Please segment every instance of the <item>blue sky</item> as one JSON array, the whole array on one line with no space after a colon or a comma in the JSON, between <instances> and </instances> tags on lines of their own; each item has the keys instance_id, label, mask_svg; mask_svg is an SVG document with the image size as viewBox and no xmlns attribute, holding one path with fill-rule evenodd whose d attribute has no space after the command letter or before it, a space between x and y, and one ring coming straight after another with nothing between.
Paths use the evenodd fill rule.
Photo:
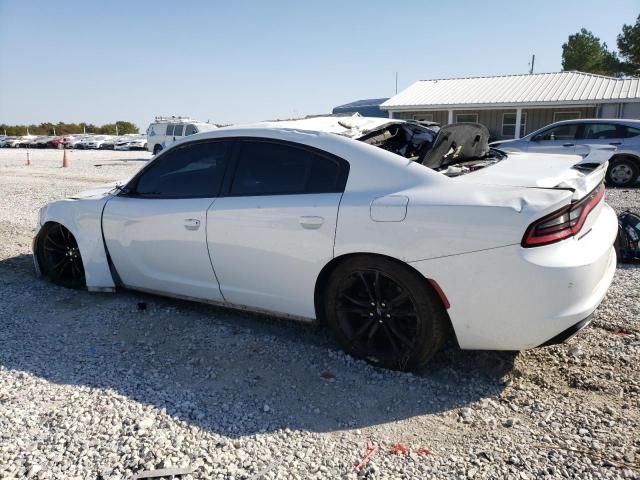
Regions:
<instances>
[{"instance_id":1,"label":"blue sky","mask_svg":"<svg viewBox=\"0 0 640 480\"><path fill-rule=\"evenodd\" d=\"M32 123L65 121L102 123L130 119L144 129L155 115L181 114L221 123L236 123L328 112L335 106L355 99L392 96L395 88L395 74L398 70L400 90L419 79L518 73L526 73L532 52L536 54L536 72L557 71L561 69L561 46L570 34L587 27L612 47L623 23L634 23L640 9L639 0L577 1L496 1L492 2L371 0L367 1L162 1L56 1L0 0L0 123Z\"/></svg>"}]
</instances>

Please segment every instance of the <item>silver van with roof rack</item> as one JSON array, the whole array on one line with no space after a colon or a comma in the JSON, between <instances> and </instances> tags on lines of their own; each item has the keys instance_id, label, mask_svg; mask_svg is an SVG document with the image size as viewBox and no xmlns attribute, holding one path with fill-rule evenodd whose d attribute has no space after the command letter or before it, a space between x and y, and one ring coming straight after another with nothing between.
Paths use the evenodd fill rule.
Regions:
<instances>
[{"instance_id":1,"label":"silver van with roof rack","mask_svg":"<svg viewBox=\"0 0 640 480\"><path fill-rule=\"evenodd\" d=\"M187 136L202 132L213 130L218 126L208 123L195 120L188 117L175 116L169 117L156 117L153 123L150 124L147 130L147 150L151 152L155 155L176 141Z\"/></svg>"}]
</instances>

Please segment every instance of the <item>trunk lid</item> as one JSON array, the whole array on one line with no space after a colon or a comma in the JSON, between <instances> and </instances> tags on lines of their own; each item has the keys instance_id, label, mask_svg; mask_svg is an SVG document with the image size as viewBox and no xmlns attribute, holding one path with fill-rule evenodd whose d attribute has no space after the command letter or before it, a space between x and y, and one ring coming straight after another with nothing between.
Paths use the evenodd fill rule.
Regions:
<instances>
[{"instance_id":1,"label":"trunk lid","mask_svg":"<svg viewBox=\"0 0 640 480\"><path fill-rule=\"evenodd\" d=\"M609 159L614 151L608 149L594 149L584 158L577 155L551 155L515 152L507 154L507 158L487 167L456 178L456 181L472 184L501 185L530 188L557 189L566 189L574 192L573 200L579 200L597 187L603 180L605 176Z\"/></svg>"}]
</instances>

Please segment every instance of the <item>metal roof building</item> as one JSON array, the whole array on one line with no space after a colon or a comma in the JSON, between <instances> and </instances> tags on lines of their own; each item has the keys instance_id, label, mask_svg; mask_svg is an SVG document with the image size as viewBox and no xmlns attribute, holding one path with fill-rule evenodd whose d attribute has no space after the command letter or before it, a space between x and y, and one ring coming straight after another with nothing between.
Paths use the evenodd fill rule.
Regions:
<instances>
[{"instance_id":1,"label":"metal roof building","mask_svg":"<svg viewBox=\"0 0 640 480\"><path fill-rule=\"evenodd\" d=\"M334 114L345 114L358 113L363 116L370 117L386 117L389 115L384 111L379 106L390 98L386 97L385 98L367 99L354 101L346 104L335 107L332 112Z\"/></svg>"},{"instance_id":2,"label":"metal roof building","mask_svg":"<svg viewBox=\"0 0 640 480\"><path fill-rule=\"evenodd\" d=\"M427 80L418 81L382 104L381 108L389 113L389 117L437 121L442 124L458 122L476 122L486 124L494 138L516 138L554 121L576 118L640 118L640 78L617 78L572 71L566 72Z\"/></svg>"}]
</instances>

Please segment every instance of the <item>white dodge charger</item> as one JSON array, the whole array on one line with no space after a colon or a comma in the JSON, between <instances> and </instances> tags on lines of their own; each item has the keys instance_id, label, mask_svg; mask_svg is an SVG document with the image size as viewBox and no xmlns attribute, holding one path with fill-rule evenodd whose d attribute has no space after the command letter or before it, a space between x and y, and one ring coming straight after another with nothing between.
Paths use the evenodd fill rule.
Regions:
<instances>
[{"instance_id":1,"label":"white dodge charger","mask_svg":"<svg viewBox=\"0 0 640 480\"><path fill-rule=\"evenodd\" d=\"M476 125L437 128L429 125L385 119L325 118L306 121L225 128L189 137L159 154L125 184L105 186L42 207L34 245L36 270L60 285L109 292L121 287L325 323L348 353L383 367L408 369L425 364L451 335L463 349L519 350L563 341L586 325L612 282L616 261L613 245L617 230L616 215L603 200L606 162L587 158L499 152L487 149L486 129Z\"/></svg>"}]
</instances>

